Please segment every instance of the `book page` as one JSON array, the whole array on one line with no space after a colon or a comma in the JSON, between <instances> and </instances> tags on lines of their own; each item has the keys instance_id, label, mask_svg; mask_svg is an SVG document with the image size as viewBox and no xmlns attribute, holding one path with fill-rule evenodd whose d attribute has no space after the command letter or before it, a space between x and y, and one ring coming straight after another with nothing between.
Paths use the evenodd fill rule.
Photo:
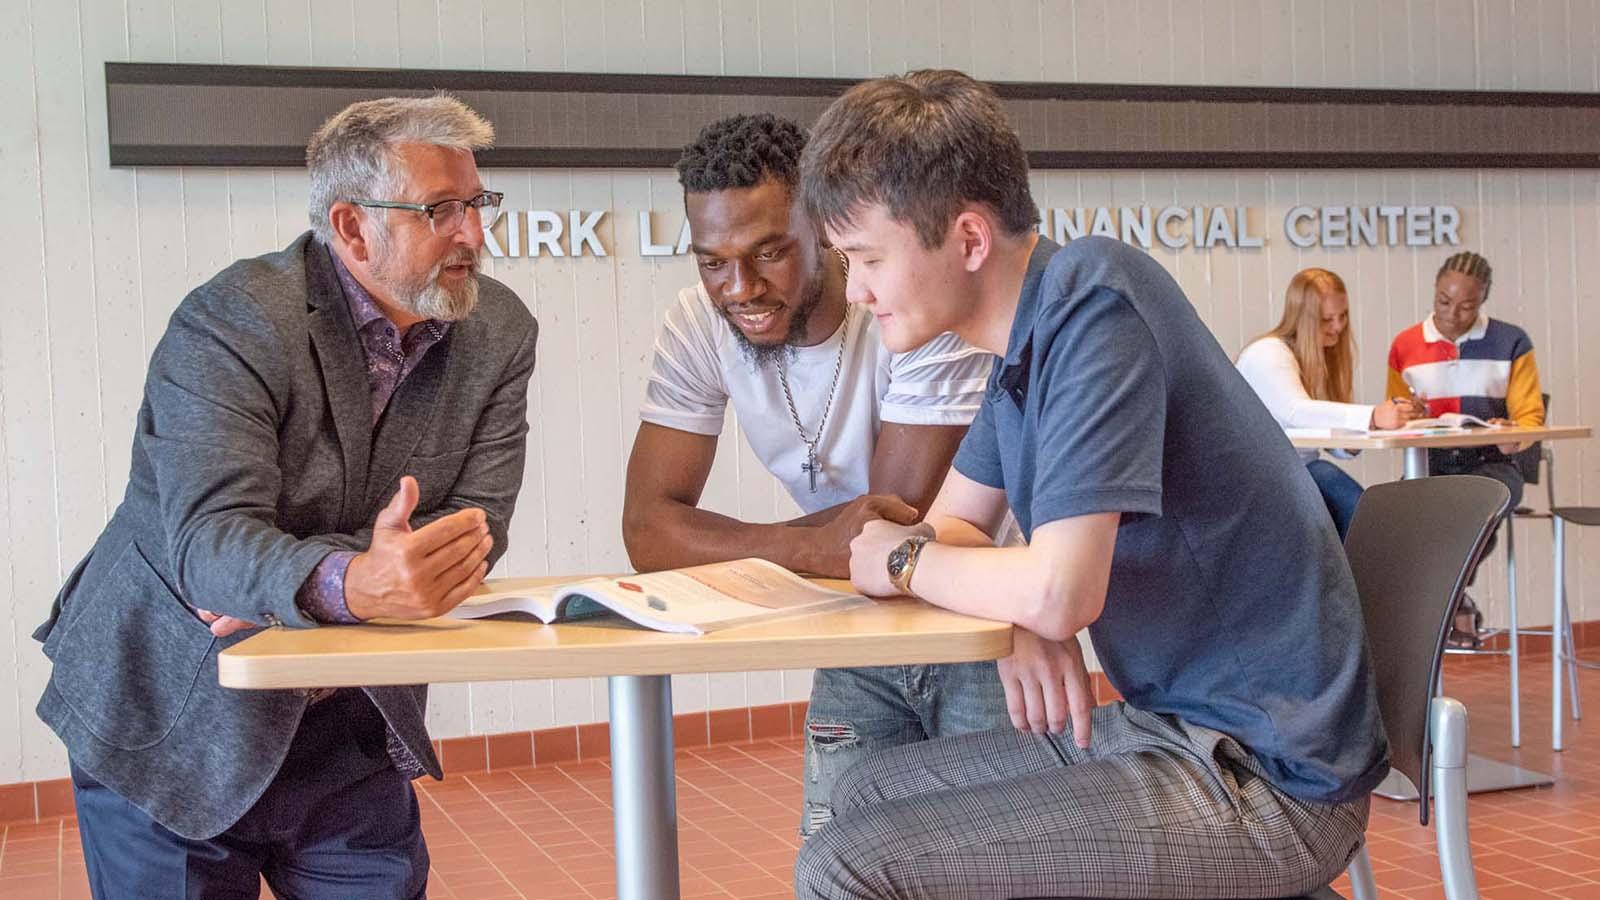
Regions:
<instances>
[{"instance_id":1,"label":"book page","mask_svg":"<svg viewBox=\"0 0 1600 900\"><path fill-rule=\"evenodd\" d=\"M859 595L823 589L778 566L758 559L748 559L678 570L598 580L561 592L589 597L637 623L660 630L700 633L714 629L867 602Z\"/></svg>"},{"instance_id":2,"label":"book page","mask_svg":"<svg viewBox=\"0 0 1600 900\"><path fill-rule=\"evenodd\" d=\"M556 596L559 589L572 585L516 585L500 587L489 581L445 616L450 618L465 619L475 619L507 613L525 613L547 622L555 616Z\"/></svg>"},{"instance_id":3,"label":"book page","mask_svg":"<svg viewBox=\"0 0 1600 900\"><path fill-rule=\"evenodd\" d=\"M844 595L820 587L774 564L758 559L747 559L727 563L702 566L680 570L676 573L690 578L706 588L723 596L770 609L792 609L810 605L819 601Z\"/></svg>"}]
</instances>

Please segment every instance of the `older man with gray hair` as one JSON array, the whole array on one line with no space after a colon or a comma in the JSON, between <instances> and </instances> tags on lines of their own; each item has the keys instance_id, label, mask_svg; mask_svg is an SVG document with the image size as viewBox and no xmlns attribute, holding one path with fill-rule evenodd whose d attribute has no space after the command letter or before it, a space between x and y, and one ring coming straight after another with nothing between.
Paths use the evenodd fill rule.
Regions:
<instances>
[{"instance_id":1,"label":"older man with gray hair","mask_svg":"<svg viewBox=\"0 0 1600 900\"><path fill-rule=\"evenodd\" d=\"M533 368L537 323L510 289L476 273L483 237L502 196L483 187L472 154L492 144L492 126L458 100L440 96L358 102L325 122L308 144L312 229L279 252L236 262L182 300L153 354L136 424L128 491L107 527L61 588L49 620L36 633L54 669L37 711L67 745L89 878L95 897L257 897L263 876L279 898L424 897L429 867L411 778L443 775L425 728L426 686L304 691L231 692L218 686L216 654L257 624L321 627L376 617L418 619L444 614L474 590L503 551L525 456L527 386Z\"/></svg>"}]
</instances>

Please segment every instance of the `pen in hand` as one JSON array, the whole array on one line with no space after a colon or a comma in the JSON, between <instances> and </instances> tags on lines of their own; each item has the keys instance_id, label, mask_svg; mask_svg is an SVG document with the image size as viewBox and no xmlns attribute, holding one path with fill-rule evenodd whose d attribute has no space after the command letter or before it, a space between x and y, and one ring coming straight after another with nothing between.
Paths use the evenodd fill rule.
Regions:
<instances>
[{"instance_id":1,"label":"pen in hand","mask_svg":"<svg viewBox=\"0 0 1600 900\"><path fill-rule=\"evenodd\" d=\"M1410 390L1407 395L1393 397L1392 401L1400 411L1403 419L1408 420L1427 417L1426 399Z\"/></svg>"}]
</instances>

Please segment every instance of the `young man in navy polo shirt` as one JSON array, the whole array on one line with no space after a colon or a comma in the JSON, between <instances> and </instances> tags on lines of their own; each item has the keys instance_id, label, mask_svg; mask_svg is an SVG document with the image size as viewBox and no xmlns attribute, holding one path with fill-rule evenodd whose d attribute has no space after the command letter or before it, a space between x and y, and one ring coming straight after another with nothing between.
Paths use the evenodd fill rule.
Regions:
<instances>
[{"instance_id":1,"label":"young man in navy polo shirt","mask_svg":"<svg viewBox=\"0 0 1600 900\"><path fill-rule=\"evenodd\" d=\"M1358 848L1367 818L1369 792L1386 773L1386 752L1353 577L1321 500L1290 445L1166 272L1145 254L1112 240L1084 238L1063 249L1038 235L1025 155L990 89L948 70L866 82L850 90L823 115L803 156L802 198L852 264L846 298L874 312L889 350L908 349L945 330L999 356L984 403L923 526L870 522L852 545L852 578L868 595L914 594L943 607L1018 624L1014 655L999 664L1015 728L884 751L847 772L832 796L837 818L802 849L795 876L801 897L1272 897L1299 894L1334 879ZM1077 635L1085 629L1121 702L1095 709ZM1030 541L1026 547L994 548L991 539L1009 506Z\"/></svg>"}]
</instances>

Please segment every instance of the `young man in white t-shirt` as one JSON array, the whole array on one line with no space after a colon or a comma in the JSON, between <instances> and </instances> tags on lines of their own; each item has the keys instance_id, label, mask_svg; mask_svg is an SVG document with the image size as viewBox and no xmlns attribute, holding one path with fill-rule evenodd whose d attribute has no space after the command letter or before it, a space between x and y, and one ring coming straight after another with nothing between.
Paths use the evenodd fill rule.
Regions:
<instances>
[{"instance_id":1,"label":"young man in white t-shirt","mask_svg":"<svg viewBox=\"0 0 1600 900\"><path fill-rule=\"evenodd\" d=\"M664 316L627 478L623 536L633 564L642 572L758 555L800 572L848 578L850 542L870 519L917 523L940 487L959 442L979 407L994 358L947 333L908 353L885 350L874 316L845 302L846 266L842 255L825 246L795 197L805 132L796 124L770 115L732 116L707 126L677 164L701 282L681 291ZM818 670L814 680L806 727L805 806L800 833L809 835L833 817L828 795L839 774L870 751L934 737L987 729L1008 724L1004 690L992 663ZM801 519L771 524L749 523L697 508L730 400L750 447L806 513Z\"/></svg>"}]
</instances>

